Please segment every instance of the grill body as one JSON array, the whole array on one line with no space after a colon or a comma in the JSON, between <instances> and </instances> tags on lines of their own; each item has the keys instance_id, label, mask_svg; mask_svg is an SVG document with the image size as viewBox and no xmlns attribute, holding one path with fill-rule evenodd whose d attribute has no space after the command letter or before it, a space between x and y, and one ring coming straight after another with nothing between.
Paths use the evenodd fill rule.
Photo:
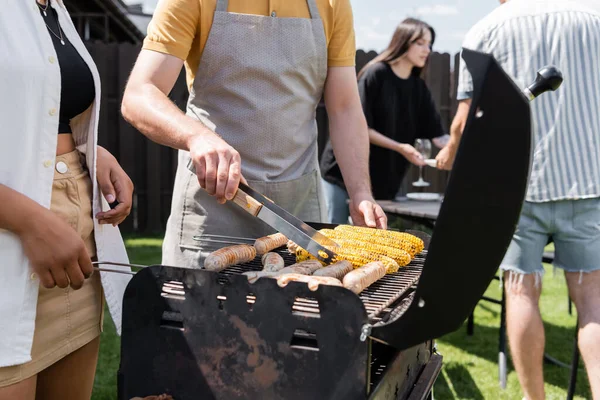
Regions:
<instances>
[{"instance_id":1,"label":"grill body","mask_svg":"<svg viewBox=\"0 0 600 400\"><path fill-rule=\"evenodd\" d=\"M377 282L359 296L343 288L323 285L313 292L303 283L293 282L281 289L273 279L260 279L252 285L241 272L261 268L258 260L217 273L160 266L153 266L138 272L128 287L124 304L123 317L122 353L119 380L120 399L168 392L176 399L195 399L201 393L201 399L347 399L388 398L390 391L398 394L407 393L432 355L432 342L427 342L402 353L391 347L374 341L366 336L361 340L365 327L380 323L391 316L395 306L409 301L421 269L422 257L410 266ZM284 249L279 249L289 265L294 258Z\"/></svg>"},{"instance_id":2,"label":"grill body","mask_svg":"<svg viewBox=\"0 0 600 400\"><path fill-rule=\"evenodd\" d=\"M119 399L168 393L176 399L421 399L428 397L442 360L433 350L432 340L458 328L477 304L497 270L516 226L525 194L531 157L529 102L491 56L464 49L463 54L474 80L475 89L470 113L444 199L428 249L409 266L376 282L359 296L341 287L321 286L314 293L303 283L293 282L281 289L273 279L260 279L252 285L241 272L261 268L257 261L226 269L223 273L158 266L142 269L130 282L124 297L119 384ZM507 164L506 153L512 156Z\"/></svg>"}]
</instances>

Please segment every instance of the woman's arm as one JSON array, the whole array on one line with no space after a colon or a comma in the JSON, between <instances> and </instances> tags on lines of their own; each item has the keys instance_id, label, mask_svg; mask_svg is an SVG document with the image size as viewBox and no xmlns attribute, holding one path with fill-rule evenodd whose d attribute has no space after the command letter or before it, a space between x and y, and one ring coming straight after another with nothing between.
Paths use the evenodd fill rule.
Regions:
<instances>
[{"instance_id":1,"label":"woman's arm","mask_svg":"<svg viewBox=\"0 0 600 400\"><path fill-rule=\"evenodd\" d=\"M100 212L96 216L100 224L111 224L115 226L121 223L129 214L131 210L133 191L134 188L133 183L129 177L112 154L102 147L98 145L97 150L97 178L100 189L109 204L119 201L115 208L105 212Z\"/></svg>"},{"instance_id":2,"label":"woman's arm","mask_svg":"<svg viewBox=\"0 0 600 400\"><path fill-rule=\"evenodd\" d=\"M4 204L0 209L0 229L8 230L18 236L21 242L25 253L44 287L51 288L57 285L61 288L65 288L70 285L73 289L80 289L85 279L92 275L93 267L84 243L77 232L52 212L24 195L0 183L0 204Z\"/></svg>"}]
</instances>

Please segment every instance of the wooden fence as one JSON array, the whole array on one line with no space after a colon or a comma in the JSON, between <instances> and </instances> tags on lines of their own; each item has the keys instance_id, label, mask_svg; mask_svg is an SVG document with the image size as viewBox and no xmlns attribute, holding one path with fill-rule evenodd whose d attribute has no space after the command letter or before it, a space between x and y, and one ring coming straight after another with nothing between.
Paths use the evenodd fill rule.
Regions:
<instances>
[{"instance_id":1,"label":"wooden fence","mask_svg":"<svg viewBox=\"0 0 600 400\"><path fill-rule=\"evenodd\" d=\"M164 231L166 222L170 212L171 198L177 162L177 151L154 143L147 139L123 119L120 112L123 91L130 72L140 50L140 46L127 43L113 44L105 44L100 42L86 43L86 45L97 65L102 81L102 90L99 132L99 144L105 147L115 156L134 182L135 188L132 214L121 226L122 231L128 233L159 233ZM433 53L428 67L425 73L425 78L440 112L444 126L448 128L456 108L455 95L455 85L456 79L451 69L458 56L453 57L448 54ZM444 192L448 174L425 167L424 178L433 184L426 191ZM184 111L188 94L183 70L169 97ZM317 111L317 119L319 130L319 150L321 151L328 136L328 121L324 106L320 105ZM374 57L377 53L359 50L356 57L357 71ZM405 192L410 189L410 182L417 180L418 168L411 168L401 190Z\"/></svg>"}]
</instances>

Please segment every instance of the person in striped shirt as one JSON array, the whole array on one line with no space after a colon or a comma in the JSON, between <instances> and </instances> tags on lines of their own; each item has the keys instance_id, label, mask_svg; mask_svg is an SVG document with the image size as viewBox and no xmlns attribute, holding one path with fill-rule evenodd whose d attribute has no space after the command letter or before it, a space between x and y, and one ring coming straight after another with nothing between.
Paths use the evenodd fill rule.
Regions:
<instances>
[{"instance_id":1,"label":"person in striped shirt","mask_svg":"<svg viewBox=\"0 0 600 400\"><path fill-rule=\"evenodd\" d=\"M550 239L556 244L554 266L564 270L570 294L577 308L579 321L579 348L586 365L593 397L600 400L600 283L600 0L508 0L471 28L462 47L493 55L509 76L522 88L534 80L537 70L546 65L556 65L564 74L564 83L557 92L548 93L531 103L534 144L533 160L527 193L516 232L501 265L506 281L508 334L514 363L526 399L543 399L545 395L543 376L544 330L538 303L541 291L541 278L544 271L541 261L544 248ZM459 108L452 124L450 144L437 156L438 168L450 169L467 119L473 87L471 76L461 59L458 89Z\"/></svg>"}]
</instances>

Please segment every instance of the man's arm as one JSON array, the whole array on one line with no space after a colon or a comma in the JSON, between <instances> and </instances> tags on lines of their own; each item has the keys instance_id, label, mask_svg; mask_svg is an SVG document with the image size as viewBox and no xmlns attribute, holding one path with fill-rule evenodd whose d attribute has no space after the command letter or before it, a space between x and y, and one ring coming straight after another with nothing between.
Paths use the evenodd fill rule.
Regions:
<instances>
[{"instance_id":1,"label":"man's arm","mask_svg":"<svg viewBox=\"0 0 600 400\"><path fill-rule=\"evenodd\" d=\"M150 139L162 145L189 151L195 166L200 186L207 190L208 194L214 195L222 202L232 199L237 189L241 176L241 162L239 153L201 122L185 115L168 97L181 71L183 61L177 57L149 50L142 50L134 67L125 90L121 110L124 118Z\"/></svg>"},{"instance_id":2,"label":"man's arm","mask_svg":"<svg viewBox=\"0 0 600 400\"><path fill-rule=\"evenodd\" d=\"M443 135L432 139L433 144L440 149L444 148L449 142L450 140L450 135L446 134Z\"/></svg>"},{"instance_id":3,"label":"man's arm","mask_svg":"<svg viewBox=\"0 0 600 400\"><path fill-rule=\"evenodd\" d=\"M469 113L471 103L471 99L466 99L459 102L456 114L451 125L450 134L450 138L447 145L439 152L436 158L437 162L437 168L445 170L451 170L455 157Z\"/></svg>"},{"instance_id":4,"label":"man's arm","mask_svg":"<svg viewBox=\"0 0 600 400\"><path fill-rule=\"evenodd\" d=\"M330 137L336 159L340 167L344 181L350 197L350 211L353 221L357 225L377 226L383 228L387 228L387 218L381 208L374 201L372 196L369 172L369 138L367 125L360 102L354 67L329 67L324 94L327 111L329 119Z\"/></svg>"}]
</instances>

